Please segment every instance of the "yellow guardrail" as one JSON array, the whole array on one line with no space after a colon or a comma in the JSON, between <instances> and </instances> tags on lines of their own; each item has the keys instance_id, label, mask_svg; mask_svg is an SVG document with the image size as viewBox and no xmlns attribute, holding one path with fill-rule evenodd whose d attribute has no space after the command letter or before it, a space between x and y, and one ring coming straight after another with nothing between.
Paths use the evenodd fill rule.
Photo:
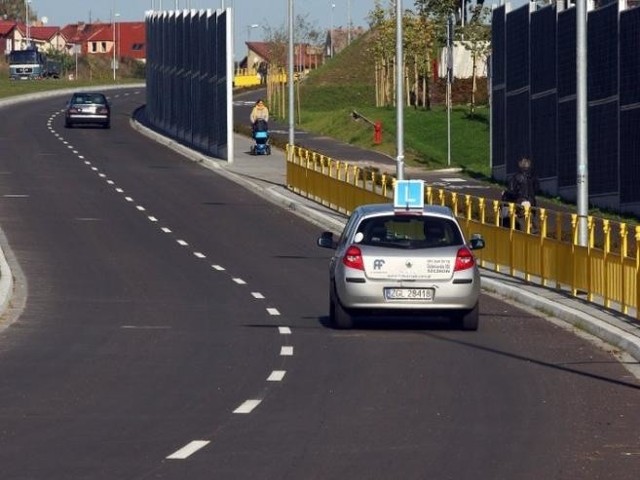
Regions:
<instances>
[{"instance_id":1,"label":"yellow guardrail","mask_svg":"<svg viewBox=\"0 0 640 480\"><path fill-rule=\"evenodd\" d=\"M640 319L640 226L631 227L625 223L589 216L588 221L589 242L587 246L578 245L578 223L576 214L540 209L527 208L519 212L513 204L508 204L508 225L503 227L502 202L432 187L427 185L425 189L425 203L449 206L459 218L466 234L481 233L486 240L487 248L475 252L482 266L552 288L567 291L572 295ZM303 148L287 145L287 187L300 195L347 215L359 205L369 203L386 203L392 200L394 181L393 176L341 162Z\"/></svg>"}]
</instances>

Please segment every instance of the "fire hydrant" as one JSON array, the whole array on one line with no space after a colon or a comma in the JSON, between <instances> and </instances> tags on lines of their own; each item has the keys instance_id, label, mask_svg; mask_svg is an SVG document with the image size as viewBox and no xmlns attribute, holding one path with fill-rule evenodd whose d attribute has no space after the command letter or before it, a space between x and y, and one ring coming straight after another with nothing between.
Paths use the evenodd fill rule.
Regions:
<instances>
[{"instance_id":1,"label":"fire hydrant","mask_svg":"<svg viewBox=\"0 0 640 480\"><path fill-rule=\"evenodd\" d=\"M373 141L375 145L378 145L382 143L382 124L379 120L374 123L374 136Z\"/></svg>"}]
</instances>

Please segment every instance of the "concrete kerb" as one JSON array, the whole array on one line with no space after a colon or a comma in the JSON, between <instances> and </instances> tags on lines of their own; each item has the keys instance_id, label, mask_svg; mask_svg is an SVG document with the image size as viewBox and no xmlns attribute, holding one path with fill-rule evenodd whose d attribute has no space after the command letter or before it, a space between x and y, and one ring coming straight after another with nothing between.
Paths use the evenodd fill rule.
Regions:
<instances>
[{"instance_id":1,"label":"concrete kerb","mask_svg":"<svg viewBox=\"0 0 640 480\"><path fill-rule=\"evenodd\" d=\"M517 305L529 307L563 323L572 326L575 330L587 333L628 354L640 363L640 338L626 331L622 325L622 321L616 319L614 314L590 312L587 310L595 310L597 307L589 307L577 308L570 305L572 303L579 305L578 300L574 300L559 292L539 286L529 284L523 281L509 277L508 282L501 279L501 275L490 270L482 269L482 290L502 298L516 301ZM609 318L598 318L604 316Z\"/></svg>"}]
</instances>

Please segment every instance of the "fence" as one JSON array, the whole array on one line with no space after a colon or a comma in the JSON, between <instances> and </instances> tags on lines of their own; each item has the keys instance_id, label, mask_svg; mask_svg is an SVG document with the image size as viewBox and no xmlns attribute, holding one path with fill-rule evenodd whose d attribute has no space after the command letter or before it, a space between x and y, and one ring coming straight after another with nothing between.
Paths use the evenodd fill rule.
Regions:
<instances>
[{"instance_id":1,"label":"fence","mask_svg":"<svg viewBox=\"0 0 640 480\"><path fill-rule=\"evenodd\" d=\"M222 158L232 158L232 100L233 64L231 53L231 17L229 9L216 11L208 10L195 10L148 12L145 20L147 40L146 115L149 122L157 129L188 146L212 156Z\"/></svg>"},{"instance_id":2,"label":"fence","mask_svg":"<svg viewBox=\"0 0 640 480\"><path fill-rule=\"evenodd\" d=\"M517 170L517 161L524 155L534 160L542 188L547 194L575 201L577 196L576 180L577 160L576 128L577 122L576 83L577 42L576 37L576 8L562 9L560 1L536 10L532 2L510 12L505 4L492 12L492 54L491 65L492 157L493 177L504 180ZM640 144L637 140L637 126L640 121L640 84L637 80L640 73L640 7L620 10L618 1L608 3L589 12L587 24L587 78L589 203L621 212L640 214L640 161Z\"/></svg>"},{"instance_id":3,"label":"fence","mask_svg":"<svg viewBox=\"0 0 640 480\"><path fill-rule=\"evenodd\" d=\"M518 276L547 287L570 291L573 296L586 296L586 300L640 319L640 226L630 228L627 224L591 216L588 220L589 241L587 246L577 246L577 215L563 212L526 208L520 215L513 204L509 204L508 226L504 227L501 212L504 205L499 201L452 192L427 186L425 190L425 203L449 206L458 217L467 235L478 232L486 238L487 248L476 252L483 267ZM296 193L337 211L348 214L359 205L367 203L387 203L391 201L395 179L391 176L360 168L299 147L287 146L287 187ZM534 230L534 213L536 226Z\"/></svg>"}]
</instances>

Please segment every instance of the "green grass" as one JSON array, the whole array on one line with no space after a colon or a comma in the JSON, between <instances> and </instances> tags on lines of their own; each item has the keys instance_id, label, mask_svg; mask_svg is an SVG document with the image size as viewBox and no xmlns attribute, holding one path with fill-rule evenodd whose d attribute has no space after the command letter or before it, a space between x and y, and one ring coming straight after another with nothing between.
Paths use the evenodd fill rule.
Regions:
<instances>
[{"instance_id":1,"label":"green grass","mask_svg":"<svg viewBox=\"0 0 640 480\"><path fill-rule=\"evenodd\" d=\"M373 149L393 156L397 156L397 116L395 107L375 108L374 70L368 51L368 37L364 36L327 63L311 73L302 83L300 89L300 117L298 121L303 129L331 137L369 149ZM403 118L405 162L411 166L421 166L427 169L437 169L449 167L459 167L471 175L487 178L491 176L489 154L489 112L487 106L476 107L475 113L471 116L465 103L452 107L450 124L451 132L451 163L448 165L448 121L446 108L436 100L442 100L442 84L433 87L435 101L430 110L405 106ZM371 121L381 121L383 130L383 141L381 145L373 145L373 126L362 120L356 121L351 114L354 110ZM464 90L470 82L456 81L454 85L454 98L466 98Z\"/></svg>"},{"instance_id":2,"label":"green grass","mask_svg":"<svg viewBox=\"0 0 640 480\"><path fill-rule=\"evenodd\" d=\"M7 75L0 76L0 98L47 91L62 89L75 89L90 86L94 86L112 84L117 85L129 83L143 82L143 79L118 79L114 83L112 79L108 81L103 80L87 81L70 81L66 79L28 80L10 80Z\"/></svg>"}]
</instances>

